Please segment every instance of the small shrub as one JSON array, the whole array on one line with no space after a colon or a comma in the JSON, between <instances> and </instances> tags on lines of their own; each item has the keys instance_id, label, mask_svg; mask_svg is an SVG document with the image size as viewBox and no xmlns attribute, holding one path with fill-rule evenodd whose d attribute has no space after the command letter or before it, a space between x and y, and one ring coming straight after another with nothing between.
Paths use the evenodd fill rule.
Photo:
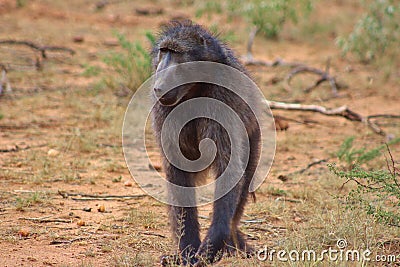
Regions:
<instances>
[{"instance_id":1,"label":"small shrub","mask_svg":"<svg viewBox=\"0 0 400 267\"><path fill-rule=\"evenodd\" d=\"M381 155L382 151L386 148L386 145L384 144L370 150L367 150L365 147L361 148L353 148L353 142L356 137L352 136L345 139L345 140L336 154L339 160L343 161L347 164L347 168L351 168L355 165L361 165L369 162ZM389 145L396 144L400 142L400 138L396 138L387 143Z\"/></svg>"},{"instance_id":2,"label":"small shrub","mask_svg":"<svg viewBox=\"0 0 400 267\"><path fill-rule=\"evenodd\" d=\"M81 75L85 77L89 77L98 76L101 72L101 68L97 66L93 66L85 64L84 67L85 68Z\"/></svg>"},{"instance_id":3,"label":"small shrub","mask_svg":"<svg viewBox=\"0 0 400 267\"><path fill-rule=\"evenodd\" d=\"M197 16L201 16L205 13L209 15L212 13L223 13L220 11L225 10L229 18L238 17L243 17L251 26L256 26L259 32L268 38L276 38L280 33L284 25L288 22L297 23L300 16L306 16L312 11L312 0L301 0L297 1L293 0L252 0L244 2L239 0L233 0L231 1L216 2L214 1L205 1L196 13Z\"/></svg>"},{"instance_id":4,"label":"small shrub","mask_svg":"<svg viewBox=\"0 0 400 267\"><path fill-rule=\"evenodd\" d=\"M29 193L29 195L24 197L17 197L16 200L16 210L18 211L22 211L26 209L24 208L28 208L37 203L42 203L47 197L48 196L44 193L40 192L32 192L34 193Z\"/></svg>"},{"instance_id":5,"label":"small shrub","mask_svg":"<svg viewBox=\"0 0 400 267\"><path fill-rule=\"evenodd\" d=\"M105 81L107 85L113 88L127 88L133 92L151 75L151 57L144 47L138 42L131 42L122 34L116 33L119 43L122 48L122 52L112 51L110 54L103 58L104 63L111 69L111 73ZM153 44L155 39L150 33L146 33L147 39Z\"/></svg>"},{"instance_id":6,"label":"small shrub","mask_svg":"<svg viewBox=\"0 0 400 267\"><path fill-rule=\"evenodd\" d=\"M362 62L367 63L375 59L380 56L384 55L385 51L390 47L395 47L400 40L400 36L399 32L400 28L400 4L395 0L363 0L362 2L365 9L365 12L355 25L353 30L348 37L338 37L337 42L338 46L342 49L343 55L345 55L350 52L356 56Z\"/></svg>"},{"instance_id":7,"label":"small shrub","mask_svg":"<svg viewBox=\"0 0 400 267\"><path fill-rule=\"evenodd\" d=\"M345 183L352 181L356 183L356 188L351 190L345 197L346 207L352 209L360 208L366 211L370 215L374 216L378 221L386 224L400 227L400 184L399 173L396 173L395 169L391 170L375 170L369 171L364 169L357 165L348 171L341 170L334 164L330 164L329 167L332 172L337 176L343 179L346 179Z\"/></svg>"},{"instance_id":8,"label":"small shrub","mask_svg":"<svg viewBox=\"0 0 400 267\"><path fill-rule=\"evenodd\" d=\"M400 178L399 169L396 167L387 144L368 150L365 148L353 148L354 137L349 137L343 143L337 154L339 159L346 162L347 166L343 167L337 167L336 164L328 164L330 171L340 178L345 179L344 185L350 182L354 182L356 187L349 192L344 198L346 204L346 208L355 209L361 208L368 214L373 216L378 221L390 225L400 226ZM391 164L387 161L387 169L377 169L367 170L360 165L365 164L382 155L382 151L387 148L391 158ZM400 137L391 141L390 144L400 143Z\"/></svg>"}]
</instances>

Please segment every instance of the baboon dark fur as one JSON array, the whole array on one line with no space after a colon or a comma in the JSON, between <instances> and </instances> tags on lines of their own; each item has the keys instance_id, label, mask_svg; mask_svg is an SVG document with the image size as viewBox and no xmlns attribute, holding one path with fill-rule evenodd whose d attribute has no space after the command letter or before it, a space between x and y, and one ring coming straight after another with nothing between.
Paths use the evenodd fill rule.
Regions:
<instances>
[{"instance_id":1,"label":"baboon dark fur","mask_svg":"<svg viewBox=\"0 0 400 267\"><path fill-rule=\"evenodd\" d=\"M249 194L249 187L259 160L260 146L260 131L255 115L249 107L239 96L223 87L205 83L198 83L189 85L183 85L176 88L164 98L159 99L152 94L155 102L152 112L153 126L157 142L161 144L160 135L164 120L167 116L179 103L197 97L207 97L219 100L230 106L239 116L246 128L250 146L250 155L245 168L245 172L236 186L227 194L213 203L213 213L210 227L204 240L200 241L197 207L186 208L174 206L169 206L170 218L174 237L179 247L179 254L175 263L200 266L205 263L211 263L219 260L224 252L231 254L240 252L249 257L253 252L252 248L248 245L242 233L237 229ZM161 69L169 66L170 62L181 63L195 61L208 61L221 63L232 67L248 75L245 69L239 62L231 50L214 35L201 26L188 21L182 22L171 22L164 27L152 49L153 67L156 73ZM210 168L217 177L223 173L229 161L231 149L230 139L225 129L218 123L206 118L198 118L187 123L180 133L179 143L183 156L194 161L201 155L198 149L200 140L207 138L213 139L217 147L217 155ZM161 152L163 159L163 167L168 181L181 186L192 187L196 186L201 180L202 173L195 173L182 171L168 162L160 145ZM245 92L256 107L259 99L251 99L258 95L251 92ZM182 97L175 103L180 90L185 90L185 86L189 86ZM154 87L154 91L160 89Z\"/></svg>"}]
</instances>

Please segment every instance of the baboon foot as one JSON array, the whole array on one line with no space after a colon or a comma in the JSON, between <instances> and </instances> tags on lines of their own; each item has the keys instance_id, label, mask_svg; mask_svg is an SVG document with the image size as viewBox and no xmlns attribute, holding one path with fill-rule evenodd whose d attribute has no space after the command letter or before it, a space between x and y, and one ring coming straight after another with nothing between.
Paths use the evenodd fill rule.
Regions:
<instances>
[{"instance_id":1,"label":"baboon foot","mask_svg":"<svg viewBox=\"0 0 400 267\"><path fill-rule=\"evenodd\" d=\"M160 260L161 266L166 267L183 265L181 266L196 266L198 265L194 265L198 262L194 256L194 255L189 256L191 257L186 257L186 258L180 255L174 254L170 255L164 255L160 257Z\"/></svg>"},{"instance_id":2,"label":"baboon foot","mask_svg":"<svg viewBox=\"0 0 400 267\"><path fill-rule=\"evenodd\" d=\"M239 256L244 258L248 258L252 257L255 253L255 251L253 247L247 243L244 237L244 234L240 232L237 232L235 238L231 236L228 240L225 247L225 251L228 255L229 256Z\"/></svg>"}]
</instances>

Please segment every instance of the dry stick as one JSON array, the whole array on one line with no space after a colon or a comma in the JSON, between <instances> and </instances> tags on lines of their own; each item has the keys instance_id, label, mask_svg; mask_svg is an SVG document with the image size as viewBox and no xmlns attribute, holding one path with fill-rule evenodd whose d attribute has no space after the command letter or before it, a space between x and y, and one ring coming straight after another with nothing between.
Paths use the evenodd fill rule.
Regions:
<instances>
[{"instance_id":1,"label":"dry stick","mask_svg":"<svg viewBox=\"0 0 400 267\"><path fill-rule=\"evenodd\" d=\"M28 41L7 40L0 40L0 46L1 44L10 45L22 45L27 46L33 49L34 50L39 51L41 55L41 57L42 58L36 57L35 65L37 70L40 70L42 66L41 65L41 59L46 59L47 58L46 51L58 51L67 52L73 55L76 53L73 49L68 48L59 46L40 46L32 42Z\"/></svg>"},{"instance_id":2,"label":"dry stick","mask_svg":"<svg viewBox=\"0 0 400 267\"><path fill-rule=\"evenodd\" d=\"M393 178L394 181L397 187L400 188L400 185L398 181L396 176L398 175L397 171L399 171L397 167L395 166L395 162L393 158L393 156L390 149L388 144L386 142L385 144L390 157L392 166L392 169L390 168L389 163L387 159L386 160L388 171L392 174Z\"/></svg>"},{"instance_id":3,"label":"dry stick","mask_svg":"<svg viewBox=\"0 0 400 267\"><path fill-rule=\"evenodd\" d=\"M330 57L327 62L327 63L325 71L312 67L307 66L305 65L299 66L295 68L286 76L285 81L286 86L288 91L292 91L290 88L290 82L293 77L298 74L306 72L315 74L321 76L314 84L304 89L304 92L309 92L313 89L314 89L322 83L322 82L327 81L330 83L332 90L333 95L337 97L337 86L336 82L335 77L333 77L329 74L330 64Z\"/></svg>"},{"instance_id":4,"label":"dry stick","mask_svg":"<svg viewBox=\"0 0 400 267\"><path fill-rule=\"evenodd\" d=\"M273 101L265 101L271 109L293 110L302 111L307 111L320 113L324 115L331 116L340 116L345 118L351 121L357 121L365 123L376 133L382 135L386 135L386 133L376 124L367 119L369 118L365 117L351 110L346 106L342 106L335 108L327 108L322 106L314 105L306 105L295 103L288 103ZM388 114L388 116L398 116L396 115L392 115ZM368 116L373 117L374 115Z\"/></svg>"},{"instance_id":5,"label":"dry stick","mask_svg":"<svg viewBox=\"0 0 400 267\"><path fill-rule=\"evenodd\" d=\"M296 172L296 173L300 173L301 174L305 172L305 171L309 169L313 166L327 162L329 159L328 157L327 159L323 159L321 160L315 161L309 164L304 168L297 171Z\"/></svg>"},{"instance_id":6,"label":"dry stick","mask_svg":"<svg viewBox=\"0 0 400 267\"><path fill-rule=\"evenodd\" d=\"M87 237L77 237L79 238L75 238L70 240L54 240L50 242L50 245L67 244L70 244L74 242L84 240L89 238Z\"/></svg>"},{"instance_id":7,"label":"dry stick","mask_svg":"<svg viewBox=\"0 0 400 267\"><path fill-rule=\"evenodd\" d=\"M290 80L297 74L307 72L316 74L322 76L314 84L304 89L305 92L309 92L313 89L320 85L323 81L328 81L332 89L332 92L335 97L337 96L337 91L338 87L335 78L329 74L330 66L330 58L328 59L325 71L305 65L304 63L292 62L287 62L279 58L271 62L262 60L257 60L253 58L252 52L252 48L254 41L258 29L256 26L249 32L249 39L247 45L247 51L246 56L242 58L243 64L246 65L251 65L271 67L284 66L295 68L285 77L285 84L284 88L289 92L292 91L290 87Z\"/></svg>"},{"instance_id":8,"label":"dry stick","mask_svg":"<svg viewBox=\"0 0 400 267\"><path fill-rule=\"evenodd\" d=\"M319 160L308 164L306 167L284 175L280 175L279 174L278 179L284 182L288 180L288 176L290 176L296 174L301 174L303 173L312 167L316 165L318 165L326 162L330 159L328 158L320 160ZM289 201L288 199L287 201Z\"/></svg>"},{"instance_id":9,"label":"dry stick","mask_svg":"<svg viewBox=\"0 0 400 267\"><path fill-rule=\"evenodd\" d=\"M141 231L138 233L145 235L154 236L164 238L166 238L166 236L164 235L151 232L147 232L149 231L145 232Z\"/></svg>"},{"instance_id":10,"label":"dry stick","mask_svg":"<svg viewBox=\"0 0 400 267\"><path fill-rule=\"evenodd\" d=\"M0 153L18 152L20 151L27 150L33 148L44 147L48 145L46 144L41 144L43 145L32 146L20 147L17 145L16 146L9 149L0 149ZM0 124L0 129L2 128Z\"/></svg>"},{"instance_id":11,"label":"dry stick","mask_svg":"<svg viewBox=\"0 0 400 267\"><path fill-rule=\"evenodd\" d=\"M33 221L41 223L56 222L66 223L70 223L73 221L71 220L55 218L54 219L48 218L52 216L45 216L47 217L37 218L26 218L22 217L18 219L20 220L24 220Z\"/></svg>"},{"instance_id":12,"label":"dry stick","mask_svg":"<svg viewBox=\"0 0 400 267\"><path fill-rule=\"evenodd\" d=\"M80 196L79 198L75 197L71 197L72 200L82 201L99 200L107 200L126 199L133 199L142 198L147 196L146 194L130 195L93 195L81 193L70 193L63 191L59 190L58 193L64 198L66 198L70 196Z\"/></svg>"},{"instance_id":13,"label":"dry stick","mask_svg":"<svg viewBox=\"0 0 400 267\"><path fill-rule=\"evenodd\" d=\"M64 47L58 46L40 46L32 42L28 41L7 40L6 40L0 40L0 44L17 45L24 45L29 47L40 52L43 58L46 58L46 51L61 51L71 53L69 54L74 55L76 52L72 49Z\"/></svg>"},{"instance_id":14,"label":"dry stick","mask_svg":"<svg viewBox=\"0 0 400 267\"><path fill-rule=\"evenodd\" d=\"M373 115L367 116L366 120L368 124L373 124L375 123L371 122L371 119L378 118L385 118L400 119L400 115L386 114L375 114L377 115ZM382 135L386 134L383 131ZM376 123L375 125L377 125Z\"/></svg>"},{"instance_id":15,"label":"dry stick","mask_svg":"<svg viewBox=\"0 0 400 267\"><path fill-rule=\"evenodd\" d=\"M11 92L12 90L12 89L7 76L7 69L5 65L0 63L1 76L0 83L0 95L2 94L3 90L3 86L4 84L7 92Z\"/></svg>"}]
</instances>

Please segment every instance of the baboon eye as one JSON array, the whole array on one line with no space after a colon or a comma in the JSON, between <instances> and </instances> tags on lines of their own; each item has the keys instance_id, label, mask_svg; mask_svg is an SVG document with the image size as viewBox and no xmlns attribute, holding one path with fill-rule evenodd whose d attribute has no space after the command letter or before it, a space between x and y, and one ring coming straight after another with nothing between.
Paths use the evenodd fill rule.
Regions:
<instances>
[{"instance_id":1,"label":"baboon eye","mask_svg":"<svg viewBox=\"0 0 400 267\"><path fill-rule=\"evenodd\" d=\"M167 48L162 47L162 48L159 49L160 52L165 53L169 52L170 50Z\"/></svg>"},{"instance_id":2,"label":"baboon eye","mask_svg":"<svg viewBox=\"0 0 400 267\"><path fill-rule=\"evenodd\" d=\"M170 48L164 47L162 47L158 50L162 53L166 53L168 52L173 53L177 53L179 52L175 50Z\"/></svg>"}]
</instances>

